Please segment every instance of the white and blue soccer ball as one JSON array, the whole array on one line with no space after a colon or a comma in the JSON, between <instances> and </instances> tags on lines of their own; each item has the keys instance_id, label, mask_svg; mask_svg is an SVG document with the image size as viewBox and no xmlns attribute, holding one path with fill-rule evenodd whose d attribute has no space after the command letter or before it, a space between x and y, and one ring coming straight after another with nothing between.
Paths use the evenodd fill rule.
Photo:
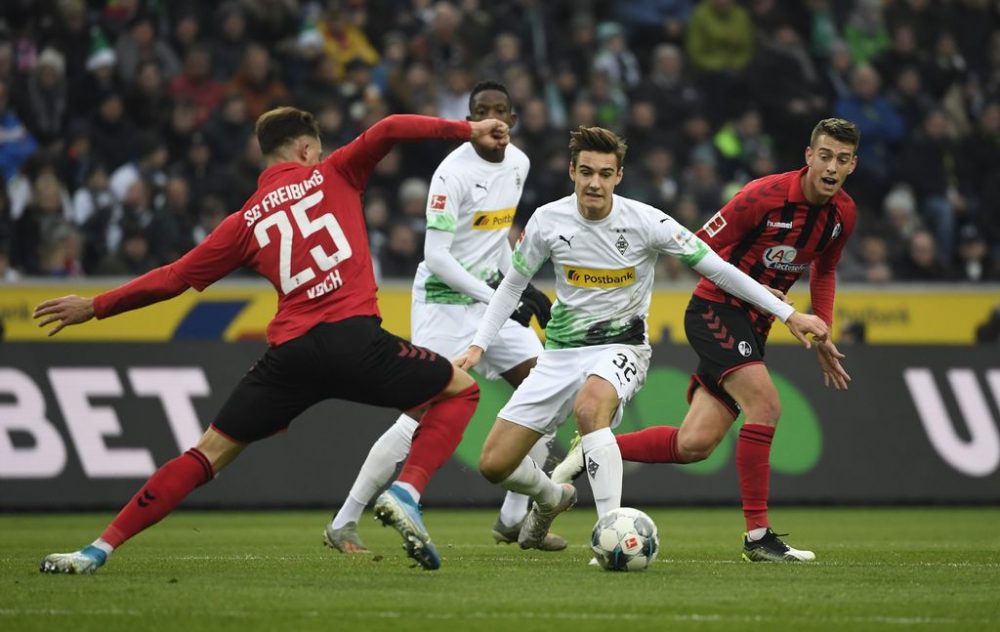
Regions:
<instances>
[{"instance_id":1,"label":"white and blue soccer ball","mask_svg":"<svg viewBox=\"0 0 1000 632\"><path fill-rule=\"evenodd\" d=\"M592 531L592 549L595 557L602 568L614 571L636 571L643 570L650 566L658 553L659 543L657 527L650 517L640 510L624 507L609 511L598 520Z\"/></svg>"}]
</instances>

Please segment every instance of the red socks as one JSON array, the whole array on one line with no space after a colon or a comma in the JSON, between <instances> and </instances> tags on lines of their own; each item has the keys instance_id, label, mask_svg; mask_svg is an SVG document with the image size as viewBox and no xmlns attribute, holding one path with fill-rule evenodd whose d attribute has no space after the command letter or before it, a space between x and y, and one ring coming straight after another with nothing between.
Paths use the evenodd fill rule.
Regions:
<instances>
[{"instance_id":1,"label":"red socks","mask_svg":"<svg viewBox=\"0 0 1000 632\"><path fill-rule=\"evenodd\" d=\"M736 460L747 530L769 527L768 512L769 478L769 455L775 427L756 424L744 424L739 432L736 450Z\"/></svg>"},{"instance_id":2,"label":"red socks","mask_svg":"<svg viewBox=\"0 0 1000 632\"><path fill-rule=\"evenodd\" d=\"M139 491L123 508L101 536L103 540L116 548L141 531L159 521L173 511L190 492L213 478L214 472L208 459L198 449L192 448L180 456L166 463L156 471Z\"/></svg>"},{"instance_id":3,"label":"red socks","mask_svg":"<svg viewBox=\"0 0 1000 632\"><path fill-rule=\"evenodd\" d=\"M397 480L410 484L422 494L430 478L451 456L461 441L464 431L473 415L480 396L479 386L474 384L452 397L435 403L424 413L413 436L410 452Z\"/></svg>"},{"instance_id":4,"label":"red socks","mask_svg":"<svg viewBox=\"0 0 1000 632\"><path fill-rule=\"evenodd\" d=\"M656 426L639 431L616 436L622 459L626 461L649 463L678 463L678 428L670 426Z\"/></svg>"}]
</instances>

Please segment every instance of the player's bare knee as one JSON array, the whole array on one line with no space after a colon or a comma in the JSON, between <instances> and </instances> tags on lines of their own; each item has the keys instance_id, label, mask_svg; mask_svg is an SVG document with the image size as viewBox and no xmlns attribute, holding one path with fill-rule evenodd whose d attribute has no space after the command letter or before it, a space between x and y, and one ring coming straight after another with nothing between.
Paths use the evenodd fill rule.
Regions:
<instances>
[{"instance_id":1,"label":"player's bare knee","mask_svg":"<svg viewBox=\"0 0 1000 632\"><path fill-rule=\"evenodd\" d=\"M480 456L479 467L480 473L490 482L497 485L510 476L514 468L494 451L484 451Z\"/></svg>"},{"instance_id":2,"label":"player's bare knee","mask_svg":"<svg viewBox=\"0 0 1000 632\"><path fill-rule=\"evenodd\" d=\"M779 400L775 397L766 397L753 402L750 406L744 407L744 411L746 418L746 422L756 424L771 426L776 426L781 415L781 405Z\"/></svg>"},{"instance_id":3,"label":"player's bare knee","mask_svg":"<svg viewBox=\"0 0 1000 632\"><path fill-rule=\"evenodd\" d=\"M683 463L692 463L702 461L706 459L710 456L721 440L722 439L703 434L689 437L678 437L678 451Z\"/></svg>"}]
</instances>

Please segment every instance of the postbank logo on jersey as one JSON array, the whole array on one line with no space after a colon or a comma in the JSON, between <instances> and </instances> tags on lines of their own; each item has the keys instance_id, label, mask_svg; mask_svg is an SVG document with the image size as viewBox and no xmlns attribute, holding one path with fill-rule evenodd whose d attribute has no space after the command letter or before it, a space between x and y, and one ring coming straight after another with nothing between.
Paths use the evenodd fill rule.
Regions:
<instances>
[{"instance_id":1,"label":"postbank logo on jersey","mask_svg":"<svg viewBox=\"0 0 1000 632\"><path fill-rule=\"evenodd\" d=\"M492 211L479 211L474 214L472 222L472 230L490 230L507 229L513 224L516 208L508 208Z\"/></svg>"},{"instance_id":2,"label":"postbank logo on jersey","mask_svg":"<svg viewBox=\"0 0 1000 632\"><path fill-rule=\"evenodd\" d=\"M808 267L808 263L794 263L796 257L798 253L794 247L783 245L779 245L766 249L763 254L763 262L767 268L773 269L785 272L802 272Z\"/></svg>"},{"instance_id":3,"label":"postbank logo on jersey","mask_svg":"<svg viewBox=\"0 0 1000 632\"><path fill-rule=\"evenodd\" d=\"M636 280L635 266L625 268L613 269L597 269L563 265L564 277L568 284L578 287L587 288L607 288L624 287L634 284Z\"/></svg>"}]
</instances>

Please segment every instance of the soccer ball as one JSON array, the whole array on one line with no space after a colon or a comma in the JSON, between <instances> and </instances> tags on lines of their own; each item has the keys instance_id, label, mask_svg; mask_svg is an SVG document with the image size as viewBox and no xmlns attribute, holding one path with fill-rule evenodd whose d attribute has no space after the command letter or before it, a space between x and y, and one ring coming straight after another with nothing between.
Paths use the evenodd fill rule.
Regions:
<instances>
[{"instance_id":1,"label":"soccer ball","mask_svg":"<svg viewBox=\"0 0 1000 632\"><path fill-rule=\"evenodd\" d=\"M603 569L615 571L637 571L646 569L656 557L659 547L657 528L651 518L643 512L633 508L619 508L608 512L599 519L592 531L592 549L596 559Z\"/></svg>"}]
</instances>

